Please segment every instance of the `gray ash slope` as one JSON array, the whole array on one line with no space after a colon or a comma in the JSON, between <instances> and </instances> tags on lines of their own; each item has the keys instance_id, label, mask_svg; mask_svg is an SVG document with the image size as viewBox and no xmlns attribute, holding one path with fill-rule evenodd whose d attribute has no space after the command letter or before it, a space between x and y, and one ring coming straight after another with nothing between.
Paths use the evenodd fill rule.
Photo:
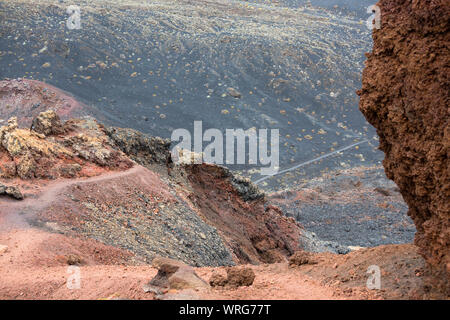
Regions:
<instances>
[{"instance_id":1,"label":"gray ash slope","mask_svg":"<svg viewBox=\"0 0 450 320\"><path fill-rule=\"evenodd\" d=\"M22 0L16 1L2 0L0 4L0 76L10 78L25 77L44 81L65 90L96 109L96 117L112 125L133 128L156 136L169 137L174 128L184 128L193 132L193 120L203 120L203 130L210 128L274 128L280 130L280 168L283 169L367 138L374 143L361 145L358 151L352 150L323 160L291 174L292 179L282 176L267 180L267 187L285 187L300 177L308 178L319 175L324 170L378 163L383 156L375 150L375 132L366 122L358 110L358 98L354 91L359 88L365 52L370 50L371 36L364 23L368 16L365 12L366 1L312 1L312 6L307 6L307 1L230 1L112 1L106 0L80 1L82 30L69 30L66 26L68 1L37 1ZM255 180L261 177L256 170L243 166L231 166L236 170L243 170ZM230 86L242 93L240 98L231 97L226 91Z\"/></svg>"}]
</instances>

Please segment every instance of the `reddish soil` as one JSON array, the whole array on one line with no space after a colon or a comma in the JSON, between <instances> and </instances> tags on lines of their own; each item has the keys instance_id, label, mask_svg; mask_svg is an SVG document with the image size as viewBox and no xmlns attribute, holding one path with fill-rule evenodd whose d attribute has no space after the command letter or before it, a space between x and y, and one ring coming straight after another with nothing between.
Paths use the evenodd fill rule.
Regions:
<instances>
[{"instance_id":1,"label":"reddish soil","mask_svg":"<svg viewBox=\"0 0 450 320\"><path fill-rule=\"evenodd\" d=\"M156 275L157 270L149 266L130 265L130 253L90 240L82 240L57 234L52 234L25 226L19 227L17 222L14 227L0 232L0 243L8 246L8 250L0 256L0 299L98 299L111 298L134 299L154 299L153 294L143 292L142 286ZM187 291L169 291L170 298L184 297L200 299L335 299L334 290L325 286L296 270L288 269L286 263L270 265L252 266L257 275L254 286L235 289L208 289L195 292ZM81 258L81 289L69 290L66 285L69 274L67 273L68 259L72 254ZM203 279L209 279L213 272L225 272L224 268L197 268L197 272Z\"/></svg>"},{"instance_id":2,"label":"reddish soil","mask_svg":"<svg viewBox=\"0 0 450 320\"><path fill-rule=\"evenodd\" d=\"M131 252L119 249L82 236L76 233L70 236L57 233L60 223L54 223L52 233L29 225L26 219L29 215L29 207L37 210L46 206L58 213L58 202L67 202L65 195L68 190L79 185L101 185L105 181L109 182L106 186L112 190L119 185L113 181L141 181L142 185L160 194L160 198L171 199L169 192L164 196L164 188L154 183L157 175L139 166L124 172L114 172L91 178L70 179L51 181L44 185L35 185L35 195L20 202L2 199L0 207L0 245L7 246L7 251L0 254L0 299L155 299L153 293L145 293L142 287L156 274L156 270L149 266ZM188 290L180 291L172 290L164 297L168 299L375 299L392 298L401 299L430 297L422 288L424 262L411 244L402 246L386 246L373 249L366 249L346 255L322 254L313 255L316 264L290 268L286 262L249 266L255 271L256 277L254 284L250 287L201 289L197 291ZM382 272L382 290L367 290L365 283L367 276L367 266L373 264L379 265ZM69 264L77 264L81 269L81 289L67 289L66 283L69 275L67 269ZM196 268L196 272L207 282L214 272L225 273L225 267ZM154 175L149 184L149 175ZM106 198L112 192L105 192Z\"/></svg>"},{"instance_id":3,"label":"reddish soil","mask_svg":"<svg viewBox=\"0 0 450 320\"><path fill-rule=\"evenodd\" d=\"M19 125L27 127L31 126L31 121L41 112L51 109L57 112L60 117L64 119L85 114L87 106L79 102L67 93L53 86L36 80L22 79L13 79L11 80L4 80L0 81L0 119L8 119L14 116L18 118Z\"/></svg>"},{"instance_id":4,"label":"reddish soil","mask_svg":"<svg viewBox=\"0 0 450 320\"><path fill-rule=\"evenodd\" d=\"M8 246L8 250L0 256L0 299L154 299L154 295L143 291L142 286L156 275L157 270L149 266L130 264L128 253L90 240L86 241L48 233L34 229L24 229L16 228L0 234L0 243ZM378 299L387 298L407 299L424 297L420 289L422 261L412 245L379 248L374 252L364 251L345 256L317 254L315 258L319 261L317 265L307 265L295 268L288 267L287 263L266 264L250 267L255 271L256 277L252 286L236 288L218 288L178 291L173 289L165 296L169 299L303 299ZM366 274L365 265L372 262L375 253L382 270L382 290L366 290L365 285ZM68 289L66 285L68 277L68 259L69 255L78 255L82 261L80 265L81 289ZM198 275L207 281L216 272L225 273L225 268L195 268ZM412 275L407 272L398 273L399 269L403 270L418 271ZM403 261L405 265L400 265L397 261ZM389 253L383 258L383 251ZM353 279L345 282L345 277ZM397 290L400 284L403 290ZM405 292L405 288L412 292Z\"/></svg>"},{"instance_id":5,"label":"reddish soil","mask_svg":"<svg viewBox=\"0 0 450 320\"><path fill-rule=\"evenodd\" d=\"M123 262L124 254L116 249L98 244L94 242L82 242L59 235L53 235L34 230L16 230L0 235L0 243L8 245L8 251L0 256L0 272L1 276L0 293L0 299L99 299L111 297L127 299L154 299L153 294L143 292L142 286L156 275L156 269L149 266L111 265ZM196 292L183 292L173 291L169 294L188 294L190 298L212 299L336 299L333 289L322 285L317 281L296 270L288 269L286 264L253 266L257 276L253 286L234 289L217 289L203 290ZM82 283L80 290L71 290L66 287L67 275L67 266L61 258L69 254L78 254L85 259L85 265L80 266ZM195 271L203 278L208 280L214 270L210 268L201 268ZM91 252L101 255L101 259L88 259ZM109 265L102 264L102 258L109 259ZM102 250L100 254L99 246Z\"/></svg>"},{"instance_id":6,"label":"reddish soil","mask_svg":"<svg viewBox=\"0 0 450 320\"><path fill-rule=\"evenodd\" d=\"M138 179L141 183L145 180L144 176L149 174L155 176L152 172L138 165L124 171L114 171L105 173L88 178L67 179L49 180L35 180L29 181L16 179L12 181L21 185L22 189L30 191L25 192L26 197L25 200L19 202L8 199L3 199L0 202L0 208L4 218L6 213L16 212L23 210L30 214L30 208L34 212L38 212L42 209L49 207L52 203L56 203L64 199L61 195L61 191L74 185L78 185L88 183L99 183L118 178ZM166 200L172 198L168 191L161 189L162 185L156 185L152 184L152 191L156 193ZM152 182L158 181L158 179L152 179ZM3 217L0 214L0 219Z\"/></svg>"}]
</instances>

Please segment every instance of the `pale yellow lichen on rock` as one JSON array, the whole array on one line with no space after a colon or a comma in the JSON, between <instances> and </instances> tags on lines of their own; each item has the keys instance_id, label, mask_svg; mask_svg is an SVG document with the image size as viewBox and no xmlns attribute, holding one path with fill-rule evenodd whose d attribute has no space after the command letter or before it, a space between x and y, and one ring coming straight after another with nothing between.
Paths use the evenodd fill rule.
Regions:
<instances>
[{"instance_id":1,"label":"pale yellow lichen on rock","mask_svg":"<svg viewBox=\"0 0 450 320\"><path fill-rule=\"evenodd\" d=\"M18 128L17 119L12 117L5 126L0 127L0 157L4 157L5 161L0 167L0 177L5 178L19 177L23 179L44 178L55 179L59 177L74 177L79 174L83 174L82 169L85 164L93 165L90 170L95 169L117 167L126 168L132 165L131 161L122 153L111 146L109 139L106 135L102 126L92 119L73 119L63 124L54 110L48 110L39 114L33 121L30 129Z\"/></svg>"},{"instance_id":2,"label":"pale yellow lichen on rock","mask_svg":"<svg viewBox=\"0 0 450 320\"><path fill-rule=\"evenodd\" d=\"M71 157L72 153L66 148L47 139L41 134L25 129L16 129L0 134L1 144L8 152L12 157L23 155L31 151L41 154L42 156L63 155ZM3 129L3 126L0 131Z\"/></svg>"}]
</instances>

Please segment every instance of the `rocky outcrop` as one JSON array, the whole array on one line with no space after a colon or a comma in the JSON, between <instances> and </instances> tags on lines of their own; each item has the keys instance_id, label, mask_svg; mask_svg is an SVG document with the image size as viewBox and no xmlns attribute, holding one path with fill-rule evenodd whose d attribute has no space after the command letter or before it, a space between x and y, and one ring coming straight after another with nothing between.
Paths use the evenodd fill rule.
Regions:
<instances>
[{"instance_id":1,"label":"rocky outcrop","mask_svg":"<svg viewBox=\"0 0 450 320\"><path fill-rule=\"evenodd\" d=\"M112 142L115 146L126 154L132 159L143 166L149 166L155 164L164 165L164 166L168 164L170 160L170 139L163 139L159 137L151 137L138 131L131 129L126 129L114 127L110 127L105 129L106 134L111 138Z\"/></svg>"},{"instance_id":2,"label":"rocky outcrop","mask_svg":"<svg viewBox=\"0 0 450 320\"><path fill-rule=\"evenodd\" d=\"M32 216L31 223L53 231L96 239L106 244L131 251L141 260L148 261L159 255L174 258L195 266L229 266L238 263L267 263L284 261L299 248L302 229L292 218L285 217L279 208L267 204L264 194L249 180L233 174L226 168L209 164L189 164L177 165L172 163L169 150L170 142L160 138L150 137L133 129L106 128L91 117L61 121L57 113L53 111L41 112L33 121L30 129L21 128L16 118L11 118L6 125L0 128L0 179L18 181L24 187L30 184L42 185L42 179L52 179L103 176L90 182L85 179L82 184L75 180L73 187L69 181L59 182L67 185L61 193L53 197L51 208L44 202L27 210ZM4 191L12 195L10 187ZM132 170L119 174L135 166Z\"/></svg>"},{"instance_id":3,"label":"rocky outcrop","mask_svg":"<svg viewBox=\"0 0 450 320\"><path fill-rule=\"evenodd\" d=\"M24 198L23 194L21 192L18 187L14 186L7 186L1 183L0 184L0 196L3 195L11 197L17 200L23 200Z\"/></svg>"},{"instance_id":4,"label":"rocky outcrop","mask_svg":"<svg viewBox=\"0 0 450 320\"><path fill-rule=\"evenodd\" d=\"M264 193L248 179L234 174L225 167L208 164L185 164L177 165L172 162L170 151L170 140L165 140L158 137L150 137L140 132L131 129L113 128L105 128L114 145L138 163L152 170L160 173L164 176L168 174L168 180L182 186L182 194L189 190L185 198L190 204L192 209L198 212L201 219L207 224L217 229L233 256L234 263L254 263L283 261L298 248L302 231L301 227L292 219L287 219L279 209L266 203Z\"/></svg>"},{"instance_id":5,"label":"rocky outcrop","mask_svg":"<svg viewBox=\"0 0 450 320\"><path fill-rule=\"evenodd\" d=\"M381 8L381 29L373 32L374 49L367 57L366 67L363 74L363 85L360 91L360 109L367 119L377 130L380 140L380 149L385 152L384 166L387 176L396 182L409 208L409 213L417 227L415 242L431 268L434 278L433 287L445 292L450 293L450 179L449 174L450 132L449 128L450 54L450 6L447 0L381 0L378 4Z\"/></svg>"},{"instance_id":6,"label":"rocky outcrop","mask_svg":"<svg viewBox=\"0 0 450 320\"><path fill-rule=\"evenodd\" d=\"M235 288L243 286L251 286L254 281L256 276L252 268L246 267L237 266L235 267L230 267L226 268L226 277L219 273L214 273L210 278L209 282L212 287L231 287Z\"/></svg>"},{"instance_id":7,"label":"rocky outcrop","mask_svg":"<svg viewBox=\"0 0 450 320\"><path fill-rule=\"evenodd\" d=\"M17 177L24 179L55 179L59 177L64 177L68 178L100 174L106 170L123 170L131 167L133 163L128 157L109 143L109 139L103 131L103 127L91 118L75 119L62 123L55 111L47 111L39 114L32 122L31 130L20 128L16 117L9 119L8 124L0 128L0 177L9 179Z\"/></svg>"},{"instance_id":8,"label":"rocky outcrop","mask_svg":"<svg viewBox=\"0 0 450 320\"><path fill-rule=\"evenodd\" d=\"M47 110L47 111L40 113L37 117L32 120L31 130L32 130L38 133L44 134L46 136L54 134L63 134L63 127L60 119L56 112L52 110Z\"/></svg>"},{"instance_id":9,"label":"rocky outcrop","mask_svg":"<svg viewBox=\"0 0 450 320\"><path fill-rule=\"evenodd\" d=\"M231 173L228 169L224 168L228 179L229 177L230 182L234 187L237 192L242 198L245 201L262 199L264 198L264 194L256 185L252 183L250 179L246 178L240 176L235 174L231 174Z\"/></svg>"},{"instance_id":10,"label":"rocky outcrop","mask_svg":"<svg viewBox=\"0 0 450 320\"><path fill-rule=\"evenodd\" d=\"M138 163L163 175L169 173L169 181L176 181L186 189L191 191L186 197L191 206L207 224L217 229L233 256L233 260L238 263L253 263L282 261L298 248L301 230L294 220L286 218L276 206L267 206L264 193L248 179L234 174L225 167L207 164L187 164L177 165L172 162L170 151L170 140L165 140L158 137L150 137L140 132L131 129L113 128L105 128L114 145Z\"/></svg>"},{"instance_id":11,"label":"rocky outcrop","mask_svg":"<svg viewBox=\"0 0 450 320\"><path fill-rule=\"evenodd\" d=\"M228 266L234 264L231 254L218 230L203 220L198 214L195 207L191 207L182 197L182 190L175 190L156 173L136 164L135 168L122 172L111 172L80 181L62 181L64 185L69 184L51 199L51 204L42 203L38 206L27 208L26 212L30 214L30 224L42 226L51 231L61 232L70 236L95 239L107 245L127 250L133 253L138 260L149 264L156 256L172 258L193 266Z\"/></svg>"}]
</instances>

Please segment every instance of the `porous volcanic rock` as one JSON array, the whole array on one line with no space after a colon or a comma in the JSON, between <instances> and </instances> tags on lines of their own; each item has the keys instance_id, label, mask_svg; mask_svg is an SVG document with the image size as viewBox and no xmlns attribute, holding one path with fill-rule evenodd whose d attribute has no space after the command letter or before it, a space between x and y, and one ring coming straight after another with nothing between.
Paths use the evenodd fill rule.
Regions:
<instances>
[{"instance_id":1,"label":"porous volcanic rock","mask_svg":"<svg viewBox=\"0 0 450 320\"><path fill-rule=\"evenodd\" d=\"M138 163L144 166L148 166L154 164L166 165L170 160L170 139L165 139L158 137L151 137L145 134L135 130L126 128L109 127L105 129L106 134L110 137L114 145Z\"/></svg>"},{"instance_id":2,"label":"porous volcanic rock","mask_svg":"<svg viewBox=\"0 0 450 320\"><path fill-rule=\"evenodd\" d=\"M302 251L304 250L300 250L296 252L289 258L289 264L291 267L300 266L306 264L313 264L314 262L312 258L312 254L310 252Z\"/></svg>"},{"instance_id":3,"label":"porous volcanic rock","mask_svg":"<svg viewBox=\"0 0 450 320\"><path fill-rule=\"evenodd\" d=\"M169 142L159 138L150 137L131 129L106 128L93 118L71 119L63 123L54 111L48 111L38 115L31 128L21 128L16 118L11 118L6 126L0 127L0 178L8 181L15 180L27 190L26 184L37 184L46 179L56 180L55 184L62 183L60 178L70 178L104 176L94 181L72 182L66 181L64 189L53 199L50 207L45 201L26 211L32 215L30 223L75 236L81 235L99 240L106 244L129 250L142 259L147 261L158 254L178 259L195 266L227 266L243 262L247 263L276 262L281 261L298 249L301 229L292 218L286 218L279 209L266 203L262 192L248 180L234 175L226 168L206 164L177 166L170 161ZM147 168L137 166L133 159Z\"/></svg>"},{"instance_id":4,"label":"porous volcanic rock","mask_svg":"<svg viewBox=\"0 0 450 320\"><path fill-rule=\"evenodd\" d=\"M139 261L150 262L157 256L169 257L193 266L228 266L234 264L231 254L220 236L220 231L209 225L199 217L196 211L156 173L141 166L137 165L130 170L109 172L97 177L64 183L65 187L52 199L51 204L41 203L42 208L37 206L27 209L30 224L39 226L75 237L82 237L95 239L107 245L126 250L133 253Z\"/></svg>"},{"instance_id":5,"label":"porous volcanic rock","mask_svg":"<svg viewBox=\"0 0 450 320\"><path fill-rule=\"evenodd\" d=\"M232 287L247 286L251 286L252 285L254 281L256 276L253 270L249 267L231 267L227 268L227 285L231 286Z\"/></svg>"},{"instance_id":6,"label":"porous volcanic rock","mask_svg":"<svg viewBox=\"0 0 450 320\"><path fill-rule=\"evenodd\" d=\"M14 186L7 186L1 183L0 184L0 195L5 195L13 198L17 200L23 200L24 198L23 194L21 192L18 187Z\"/></svg>"},{"instance_id":7,"label":"porous volcanic rock","mask_svg":"<svg viewBox=\"0 0 450 320\"><path fill-rule=\"evenodd\" d=\"M46 135L59 134L63 133L62 123L59 117L54 110L49 110L40 113L37 117L33 119L31 129L36 132Z\"/></svg>"},{"instance_id":8,"label":"porous volcanic rock","mask_svg":"<svg viewBox=\"0 0 450 320\"><path fill-rule=\"evenodd\" d=\"M6 125L0 127L0 178L2 183L16 185L28 195L21 206L26 206L30 201L34 204L26 207L27 218L31 224L76 237L81 236L95 239L109 245L128 250L134 254L138 260L148 261L159 255L176 259L194 266L229 266L238 263L257 263L285 261L289 255L298 250L302 228L291 218L285 217L280 209L267 203L264 194L249 180L235 175L226 168L210 164L178 165L172 162L170 152L170 141L155 137L151 137L135 130L104 126L92 117L86 117L64 121L58 109L52 104L51 109L37 114L32 118L25 112L16 112L18 117L10 118ZM31 83L9 80L3 86L3 101L10 101L17 92L26 95ZM19 204L6 209L12 212L20 209ZM59 95L55 92L51 101L59 101ZM39 93L49 93L44 87Z\"/></svg>"},{"instance_id":9,"label":"porous volcanic rock","mask_svg":"<svg viewBox=\"0 0 450 320\"><path fill-rule=\"evenodd\" d=\"M219 273L214 273L210 278L209 282L212 287L219 287L217 286L225 287L225 286L237 288L243 286L251 286L255 279L256 275L252 268L243 266L237 266L233 267L227 267L226 269L227 277Z\"/></svg>"},{"instance_id":10,"label":"porous volcanic rock","mask_svg":"<svg viewBox=\"0 0 450 320\"><path fill-rule=\"evenodd\" d=\"M224 287L227 283L227 278L223 275L219 273L214 273L211 277L209 281L209 284L213 287Z\"/></svg>"},{"instance_id":11,"label":"porous volcanic rock","mask_svg":"<svg viewBox=\"0 0 450 320\"><path fill-rule=\"evenodd\" d=\"M385 154L384 166L387 176L396 182L409 208L409 213L417 227L415 242L429 265L434 276L432 287L445 292L450 293L450 180L449 176L450 118L449 109L450 101L450 3L446 0L381 0L378 4L381 9L381 29L373 31L373 51L369 54L364 71L362 89L357 93L361 96L360 109L367 119L377 130L380 140L380 148Z\"/></svg>"}]
</instances>

